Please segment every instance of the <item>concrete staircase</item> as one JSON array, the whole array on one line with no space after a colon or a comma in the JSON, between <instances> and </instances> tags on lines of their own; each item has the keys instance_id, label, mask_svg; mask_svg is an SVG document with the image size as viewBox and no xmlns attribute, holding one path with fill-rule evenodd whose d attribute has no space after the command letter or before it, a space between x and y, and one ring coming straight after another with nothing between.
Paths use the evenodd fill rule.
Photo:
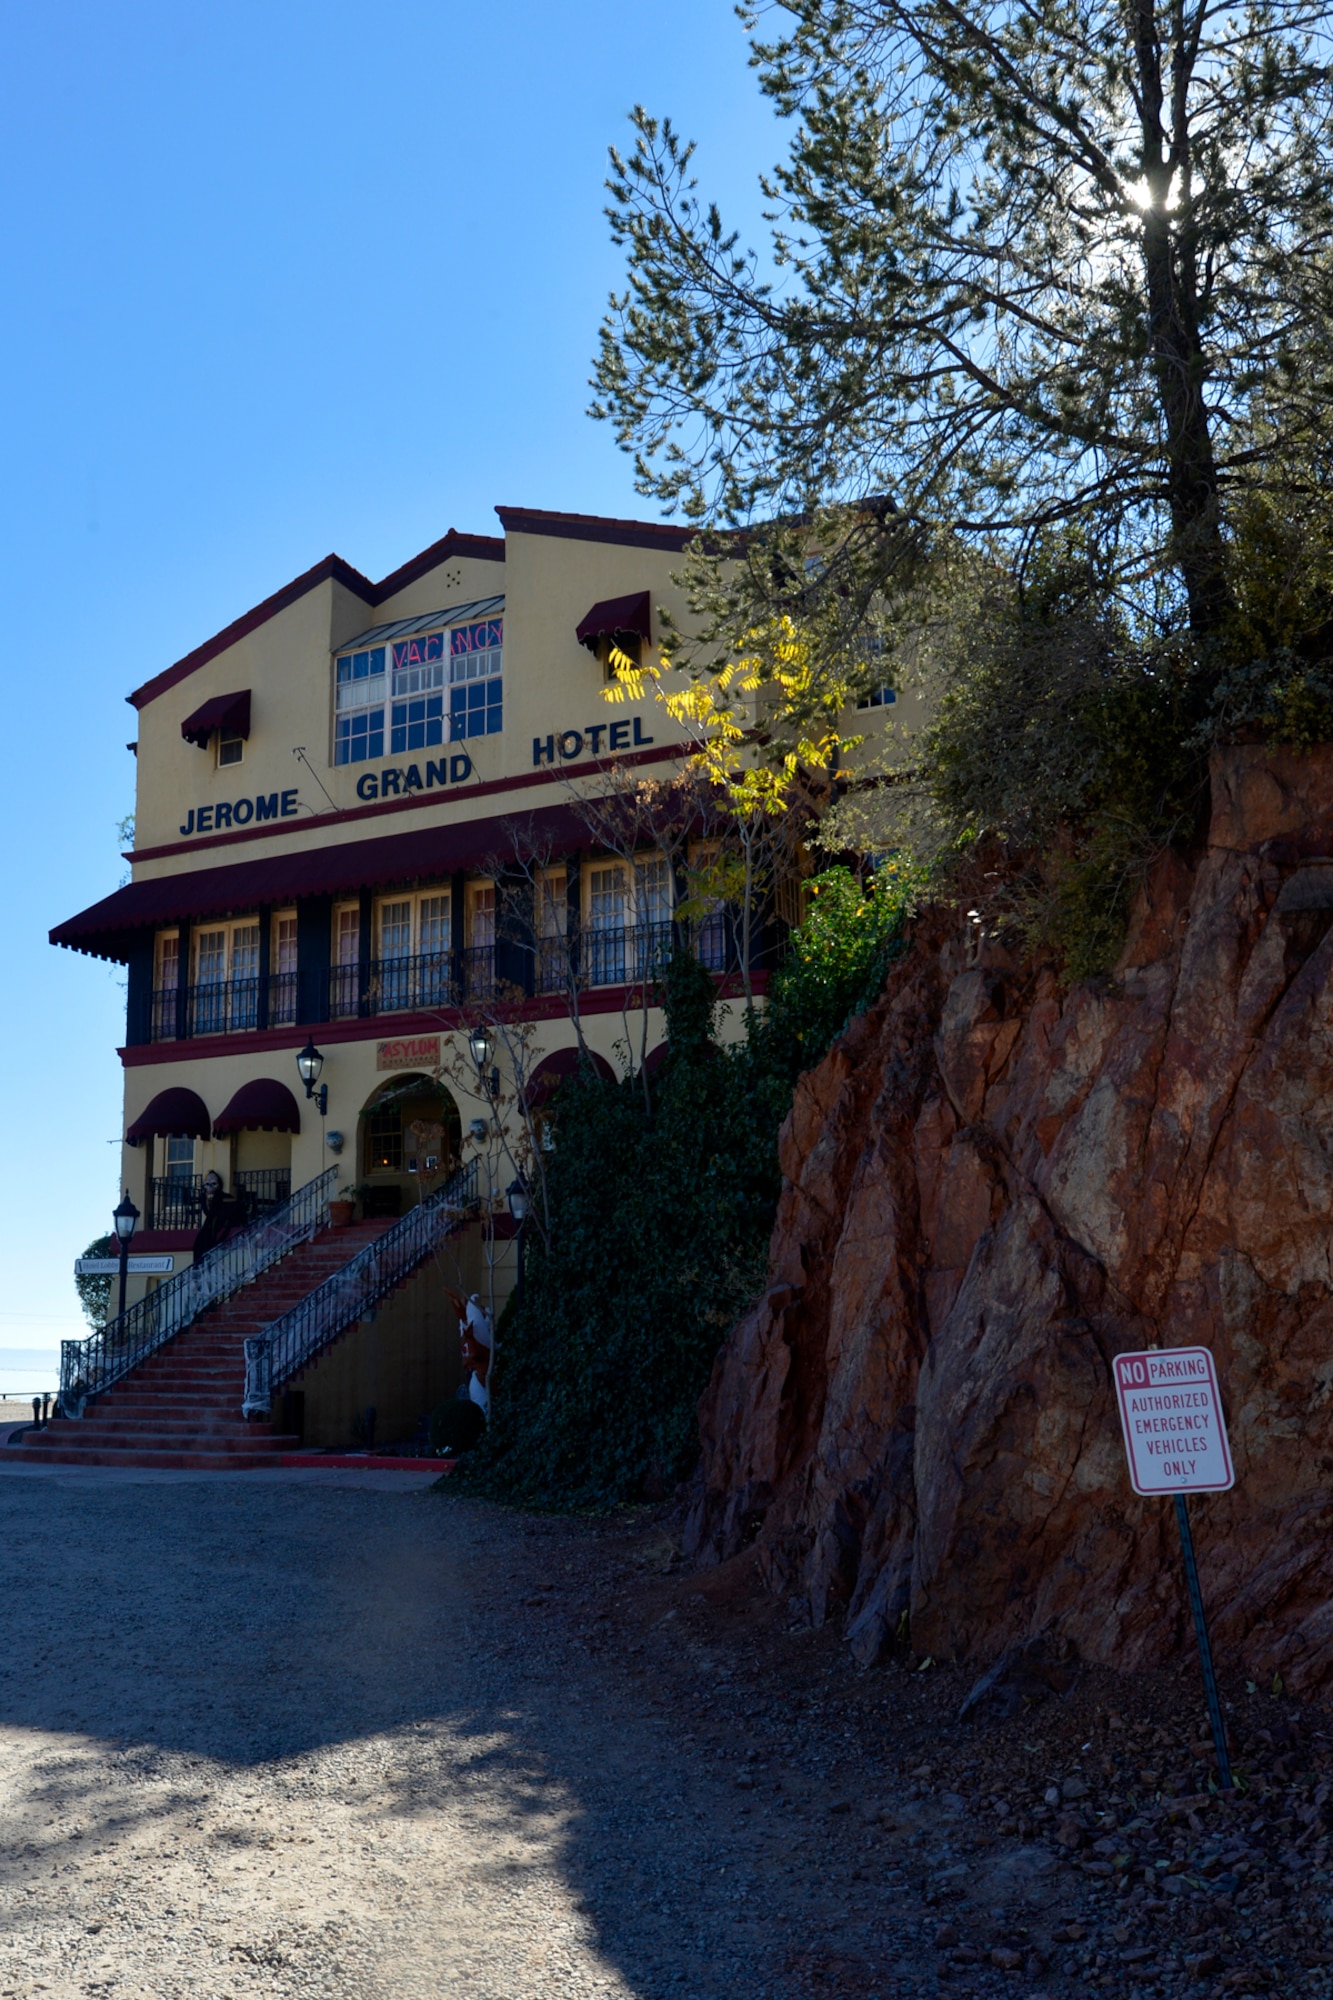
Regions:
<instances>
[{"instance_id":1,"label":"concrete staircase","mask_svg":"<svg viewBox=\"0 0 1333 2000\"><path fill-rule=\"evenodd\" d=\"M244 1381L244 1341L275 1321L393 1224L377 1220L338 1230L327 1229L274 1265L255 1282L208 1311L88 1405L82 1420L53 1419L42 1432L29 1432L7 1451L27 1462L157 1469L243 1470L274 1463L279 1453L300 1448L298 1438L281 1434L271 1422L245 1421L241 1415Z\"/></svg>"}]
</instances>

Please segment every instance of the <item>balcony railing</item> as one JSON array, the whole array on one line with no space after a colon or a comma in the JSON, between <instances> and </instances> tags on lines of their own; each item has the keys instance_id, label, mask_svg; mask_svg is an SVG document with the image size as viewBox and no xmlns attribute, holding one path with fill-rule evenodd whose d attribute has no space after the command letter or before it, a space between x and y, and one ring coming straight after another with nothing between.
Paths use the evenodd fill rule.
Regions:
<instances>
[{"instance_id":1,"label":"balcony railing","mask_svg":"<svg viewBox=\"0 0 1333 2000\"><path fill-rule=\"evenodd\" d=\"M264 1025L290 1025L297 1019L297 974L288 970L271 976L263 983L257 976L201 983L186 988L168 987L155 989L150 996L149 1037L154 1042L251 1030ZM268 1001L261 1015L261 1000Z\"/></svg>"},{"instance_id":2,"label":"balcony railing","mask_svg":"<svg viewBox=\"0 0 1333 2000\"><path fill-rule=\"evenodd\" d=\"M200 1228L203 1218L203 1192L202 1175L154 1177L150 1180L148 1208L144 1226L151 1229L180 1231Z\"/></svg>"},{"instance_id":3,"label":"balcony railing","mask_svg":"<svg viewBox=\"0 0 1333 2000\"><path fill-rule=\"evenodd\" d=\"M558 994L574 984L582 988L638 983L660 977L678 934L711 972L726 972L737 964L736 923L731 911L719 911L687 927L668 921L610 928L586 927L561 937L521 941L327 967L302 987L292 970L271 975L266 982L251 978L158 989L149 996L148 1038L154 1042L224 1034L324 1019L335 1021L460 1007L466 1003L493 1000L510 987L522 989L529 978L536 994Z\"/></svg>"},{"instance_id":4,"label":"balcony railing","mask_svg":"<svg viewBox=\"0 0 1333 2000\"><path fill-rule=\"evenodd\" d=\"M632 983L659 977L672 953L673 927L670 921L629 927L583 930L579 942L579 971L582 983L592 986Z\"/></svg>"},{"instance_id":5,"label":"balcony railing","mask_svg":"<svg viewBox=\"0 0 1333 2000\"><path fill-rule=\"evenodd\" d=\"M382 1014L457 1007L466 1000L494 999L498 986L494 945L463 950L371 960L364 970L358 965L331 967L327 973L328 1017L334 1019L377 1016Z\"/></svg>"},{"instance_id":6,"label":"balcony railing","mask_svg":"<svg viewBox=\"0 0 1333 2000\"><path fill-rule=\"evenodd\" d=\"M180 1176L153 1177L150 1183L147 1227L164 1230L197 1230L203 1223L203 1180L201 1176ZM291 1192L291 1174L288 1168L241 1169L233 1176L233 1187L246 1196L247 1222L265 1215L287 1200Z\"/></svg>"}]
</instances>

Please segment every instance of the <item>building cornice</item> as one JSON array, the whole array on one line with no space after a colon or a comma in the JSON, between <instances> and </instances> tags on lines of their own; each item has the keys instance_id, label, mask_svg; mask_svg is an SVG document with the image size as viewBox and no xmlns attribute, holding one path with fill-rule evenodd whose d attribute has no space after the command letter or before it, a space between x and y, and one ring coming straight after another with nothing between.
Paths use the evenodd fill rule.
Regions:
<instances>
[{"instance_id":1,"label":"building cornice","mask_svg":"<svg viewBox=\"0 0 1333 2000\"><path fill-rule=\"evenodd\" d=\"M700 528L509 506L497 506L495 511L507 533L557 537L590 542L659 550L665 553L679 553L701 533Z\"/></svg>"}]
</instances>

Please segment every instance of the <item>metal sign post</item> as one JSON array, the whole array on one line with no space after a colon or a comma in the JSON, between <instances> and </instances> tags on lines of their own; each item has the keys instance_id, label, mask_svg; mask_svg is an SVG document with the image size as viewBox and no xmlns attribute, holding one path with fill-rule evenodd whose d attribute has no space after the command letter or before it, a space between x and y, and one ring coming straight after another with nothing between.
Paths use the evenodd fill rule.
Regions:
<instances>
[{"instance_id":1,"label":"metal sign post","mask_svg":"<svg viewBox=\"0 0 1333 2000\"><path fill-rule=\"evenodd\" d=\"M1121 1424L1132 1485L1141 1496L1173 1496L1221 1788L1229 1791L1233 1782L1188 1512L1189 1491L1228 1491L1234 1484L1234 1472L1213 1358L1208 1348L1190 1347L1121 1354L1114 1359L1114 1371Z\"/></svg>"}]
</instances>

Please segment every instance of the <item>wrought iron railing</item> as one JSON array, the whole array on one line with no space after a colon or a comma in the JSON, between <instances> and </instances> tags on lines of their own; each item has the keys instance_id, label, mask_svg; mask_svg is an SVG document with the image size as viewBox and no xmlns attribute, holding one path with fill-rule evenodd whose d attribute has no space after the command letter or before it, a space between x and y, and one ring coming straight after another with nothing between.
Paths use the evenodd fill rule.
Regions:
<instances>
[{"instance_id":1,"label":"wrought iron railing","mask_svg":"<svg viewBox=\"0 0 1333 2000\"><path fill-rule=\"evenodd\" d=\"M535 991L544 995L569 989L632 983L660 977L677 941L692 952L709 971L725 972L736 964L735 923L730 911L719 911L691 924L665 922L604 929L589 927L557 937L537 939L533 950Z\"/></svg>"},{"instance_id":2,"label":"wrought iron railing","mask_svg":"<svg viewBox=\"0 0 1333 2000\"><path fill-rule=\"evenodd\" d=\"M268 1001L268 1025L275 1026L294 1024L297 1018L298 994L298 973L293 969L270 974Z\"/></svg>"},{"instance_id":3,"label":"wrought iron railing","mask_svg":"<svg viewBox=\"0 0 1333 2000\"><path fill-rule=\"evenodd\" d=\"M528 980L537 994L557 993L569 988L637 983L660 975L677 934L712 972L726 972L738 962L734 913L722 910L686 927L665 921L611 928L583 927L565 937L509 940L504 946L486 945L327 967L301 985L295 972L200 984L183 989L161 988L149 993L146 1025L137 1002L130 1019L131 1037L159 1042L294 1024L300 1019L353 1019L442 1008L495 999L510 983L519 988Z\"/></svg>"},{"instance_id":4,"label":"wrought iron railing","mask_svg":"<svg viewBox=\"0 0 1333 2000\"><path fill-rule=\"evenodd\" d=\"M66 1409L102 1392L190 1324L207 1309L251 1281L327 1223L328 1205L339 1171L335 1165L301 1188L280 1206L214 1248L87 1339L61 1342L61 1397Z\"/></svg>"},{"instance_id":5,"label":"wrought iron railing","mask_svg":"<svg viewBox=\"0 0 1333 2000\"><path fill-rule=\"evenodd\" d=\"M170 1175L151 1179L146 1228L181 1231L200 1228L204 1218L203 1178L198 1175ZM247 1219L253 1219L267 1214L291 1196L291 1174L288 1168L240 1169L234 1176L234 1188L245 1196Z\"/></svg>"},{"instance_id":6,"label":"wrought iron railing","mask_svg":"<svg viewBox=\"0 0 1333 2000\"><path fill-rule=\"evenodd\" d=\"M245 1341L244 1416L267 1415L273 1393L397 1285L446 1236L475 1210L478 1198L478 1164L475 1160L458 1172L261 1333Z\"/></svg>"},{"instance_id":7,"label":"wrought iron railing","mask_svg":"<svg viewBox=\"0 0 1333 2000\"><path fill-rule=\"evenodd\" d=\"M582 981L591 986L626 984L656 977L663 971L672 951L673 925L668 921L641 925L605 929L587 928L582 932L579 942L579 968Z\"/></svg>"},{"instance_id":8,"label":"wrought iron railing","mask_svg":"<svg viewBox=\"0 0 1333 2000\"><path fill-rule=\"evenodd\" d=\"M692 929L692 943L694 952L702 966L715 973L727 972L738 964L735 918L730 911L720 910L710 913L696 922Z\"/></svg>"},{"instance_id":9,"label":"wrought iron railing","mask_svg":"<svg viewBox=\"0 0 1333 2000\"><path fill-rule=\"evenodd\" d=\"M331 966L326 973L327 1011L329 1019L372 1018L383 1014L459 1006L465 999L478 1000L493 998L496 991L495 947L488 945L469 949L371 960L364 968L358 965Z\"/></svg>"},{"instance_id":10,"label":"wrought iron railing","mask_svg":"<svg viewBox=\"0 0 1333 2000\"><path fill-rule=\"evenodd\" d=\"M234 1186L245 1194L248 1210L253 1216L263 1217L288 1200L291 1194L291 1173L289 1168L239 1169L234 1176Z\"/></svg>"},{"instance_id":11,"label":"wrought iron railing","mask_svg":"<svg viewBox=\"0 0 1333 2000\"><path fill-rule=\"evenodd\" d=\"M203 1180L201 1175L170 1175L151 1178L145 1226L150 1229L179 1231L200 1228L203 1218Z\"/></svg>"},{"instance_id":12,"label":"wrought iron railing","mask_svg":"<svg viewBox=\"0 0 1333 2000\"><path fill-rule=\"evenodd\" d=\"M234 1032L295 1023L297 1015L298 981L294 970L271 974L265 983L255 976L200 983L186 988L166 987L154 989L149 996L149 1040L156 1042Z\"/></svg>"},{"instance_id":13,"label":"wrought iron railing","mask_svg":"<svg viewBox=\"0 0 1333 2000\"><path fill-rule=\"evenodd\" d=\"M534 989L539 995L565 992L576 977L575 967L574 940L569 936L540 937L535 941L534 956Z\"/></svg>"}]
</instances>

